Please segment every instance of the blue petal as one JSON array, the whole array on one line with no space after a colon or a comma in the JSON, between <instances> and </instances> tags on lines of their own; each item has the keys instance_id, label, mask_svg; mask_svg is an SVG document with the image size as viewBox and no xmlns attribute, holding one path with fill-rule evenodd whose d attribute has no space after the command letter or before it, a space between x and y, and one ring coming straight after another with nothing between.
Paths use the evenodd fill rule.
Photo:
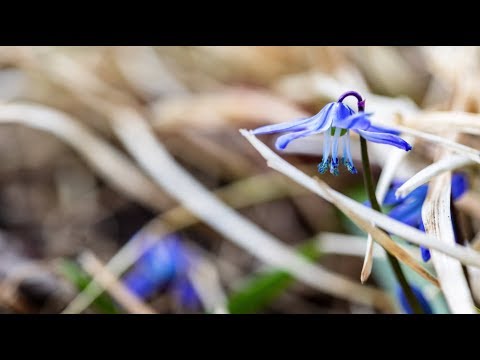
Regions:
<instances>
[{"instance_id":1,"label":"blue petal","mask_svg":"<svg viewBox=\"0 0 480 360\"><path fill-rule=\"evenodd\" d=\"M332 101L332 103L327 104L318 114L314 116L315 120L310 128L315 130L316 131L320 132L324 131L330 127L332 123L333 119L332 120L332 115L334 112L335 107L336 103Z\"/></svg>"},{"instance_id":2,"label":"blue petal","mask_svg":"<svg viewBox=\"0 0 480 360\"><path fill-rule=\"evenodd\" d=\"M403 203L397 206L391 210L388 214L388 216L406 224L412 226L418 226L421 221L421 211L423 200L421 201L414 201L407 203Z\"/></svg>"},{"instance_id":3,"label":"blue petal","mask_svg":"<svg viewBox=\"0 0 480 360\"><path fill-rule=\"evenodd\" d=\"M420 247L422 258L424 262L428 262L429 261L431 257L431 253L430 253L429 249L422 246L420 246Z\"/></svg>"},{"instance_id":4,"label":"blue petal","mask_svg":"<svg viewBox=\"0 0 480 360\"><path fill-rule=\"evenodd\" d=\"M404 150L408 151L412 149L411 145L398 136L393 134L366 131L358 129L354 129L358 134L367 140L372 142L384 144L391 145Z\"/></svg>"},{"instance_id":5,"label":"blue petal","mask_svg":"<svg viewBox=\"0 0 480 360\"><path fill-rule=\"evenodd\" d=\"M392 179L394 180L391 183L391 187L395 189L395 190L397 189L405 183L405 180L396 179Z\"/></svg>"},{"instance_id":6,"label":"blue petal","mask_svg":"<svg viewBox=\"0 0 480 360\"><path fill-rule=\"evenodd\" d=\"M424 226L423 221L421 221L418 226L418 229L423 232L425 232L425 230Z\"/></svg>"},{"instance_id":7,"label":"blue petal","mask_svg":"<svg viewBox=\"0 0 480 360\"><path fill-rule=\"evenodd\" d=\"M414 198L422 202L422 204L427 195L428 189L428 184L424 184L420 186L419 186L405 197L405 200L409 198Z\"/></svg>"},{"instance_id":8,"label":"blue petal","mask_svg":"<svg viewBox=\"0 0 480 360\"><path fill-rule=\"evenodd\" d=\"M180 264L181 256L180 254L183 250L183 248L178 240L174 238L167 238L162 240L143 255L138 262L138 266L144 267L151 277L153 276L160 280L161 279L170 278L174 277Z\"/></svg>"},{"instance_id":9,"label":"blue petal","mask_svg":"<svg viewBox=\"0 0 480 360\"><path fill-rule=\"evenodd\" d=\"M397 135L401 134L400 133L400 132L396 130L391 128L378 125L374 125L372 123L368 129L365 129L372 132L379 132L392 134Z\"/></svg>"},{"instance_id":10,"label":"blue petal","mask_svg":"<svg viewBox=\"0 0 480 360\"><path fill-rule=\"evenodd\" d=\"M419 209L404 216L402 219L398 219L398 220L407 225L414 227L418 227L422 220L421 215L421 208L419 208Z\"/></svg>"},{"instance_id":11,"label":"blue petal","mask_svg":"<svg viewBox=\"0 0 480 360\"><path fill-rule=\"evenodd\" d=\"M179 300L182 306L192 310L197 309L200 305L200 299L197 292L191 283L185 275L177 280L174 286L174 291L176 296Z\"/></svg>"},{"instance_id":12,"label":"blue petal","mask_svg":"<svg viewBox=\"0 0 480 360\"><path fill-rule=\"evenodd\" d=\"M454 173L452 177L452 188L451 186L452 196L454 200L455 200L461 197L468 189L468 179L466 175L461 173Z\"/></svg>"},{"instance_id":13,"label":"blue petal","mask_svg":"<svg viewBox=\"0 0 480 360\"><path fill-rule=\"evenodd\" d=\"M312 121L313 117L308 118L304 118L294 121L277 124L263 126L253 130L252 133L256 135L276 133L278 132L291 131L303 130L307 127L308 123Z\"/></svg>"},{"instance_id":14,"label":"blue petal","mask_svg":"<svg viewBox=\"0 0 480 360\"><path fill-rule=\"evenodd\" d=\"M332 125L338 127L345 129L367 129L371 125L368 117L372 114L368 113L361 112L342 117L338 116L335 119Z\"/></svg>"},{"instance_id":15,"label":"blue petal","mask_svg":"<svg viewBox=\"0 0 480 360\"><path fill-rule=\"evenodd\" d=\"M263 134L268 134L280 132L293 131L302 131L308 129L313 129L317 131L324 131L321 129L326 129L330 127L330 114L331 110L336 103L332 102L323 107L321 111L312 117L295 121L278 124L263 126L252 131L252 133L256 135Z\"/></svg>"},{"instance_id":16,"label":"blue petal","mask_svg":"<svg viewBox=\"0 0 480 360\"><path fill-rule=\"evenodd\" d=\"M433 314L432 308L427 300L424 296L422 292L415 286L411 286L412 292L413 290L414 295L418 300L422 309L425 314ZM414 313L402 289L399 285L396 290L399 301L401 306L405 313L410 314Z\"/></svg>"},{"instance_id":17,"label":"blue petal","mask_svg":"<svg viewBox=\"0 0 480 360\"><path fill-rule=\"evenodd\" d=\"M330 112L330 116L332 121L332 126L339 127L339 123L343 120L349 117L354 114L354 112L349 106L344 104L341 102L336 102Z\"/></svg>"},{"instance_id":18,"label":"blue petal","mask_svg":"<svg viewBox=\"0 0 480 360\"><path fill-rule=\"evenodd\" d=\"M399 187L391 187L388 191L383 201L383 205L389 206L393 206L398 204L402 202L402 200L396 198L395 193L398 188Z\"/></svg>"},{"instance_id":19,"label":"blue petal","mask_svg":"<svg viewBox=\"0 0 480 360\"><path fill-rule=\"evenodd\" d=\"M395 193L400 186L402 186L405 182L404 180L394 179L391 183L390 187L384 199L383 204L383 205L390 206L396 205L402 202L405 199L397 199Z\"/></svg>"},{"instance_id":20,"label":"blue petal","mask_svg":"<svg viewBox=\"0 0 480 360\"><path fill-rule=\"evenodd\" d=\"M275 145L277 149L282 150L286 148L290 142L296 139L308 136L317 133L316 131L312 130L304 130L306 131L295 132L280 136L276 141Z\"/></svg>"},{"instance_id":21,"label":"blue petal","mask_svg":"<svg viewBox=\"0 0 480 360\"><path fill-rule=\"evenodd\" d=\"M416 200L422 202L422 204L425 199L428 191L428 185L426 184L422 184L424 185L421 185L411 192L404 197L398 199L403 203L408 202Z\"/></svg>"},{"instance_id":22,"label":"blue petal","mask_svg":"<svg viewBox=\"0 0 480 360\"><path fill-rule=\"evenodd\" d=\"M146 298L153 294L157 290L161 284L154 279L149 278L143 271L133 270L124 277L123 281L126 287L132 292L138 296L142 298Z\"/></svg>"},{"instance_id":23,"label":"blue petal","mask_svg":"<svg viewBox=\"0 0 480 360\"><path fill-rule=\"evenodd\" d=\"M182 244L178 235L174 233L161 238L156 244L147 248L131 270L124 278L124 282L129 289L141 297L146 297L152 294L154 291L170 282L180 275L184 274L189 265L190 255Z\"/></svg>"}]
</instances>

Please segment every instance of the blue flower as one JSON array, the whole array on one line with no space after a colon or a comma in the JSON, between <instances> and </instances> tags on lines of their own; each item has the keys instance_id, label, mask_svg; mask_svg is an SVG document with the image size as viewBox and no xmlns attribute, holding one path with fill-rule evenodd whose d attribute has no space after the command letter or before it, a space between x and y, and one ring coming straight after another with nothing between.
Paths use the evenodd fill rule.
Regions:
<instances>
[{"instance_id":1,"label":"blue flower","mask_svg":"<svg viewBox=\"0 0 480 360\"><path fill-rule=\"evenodd\" d=\"M339 100L328 104L318 113L311 117L285 123L263 126L252 131L255 135L289 132L276 140L276 148L283 151L291 141L311 135L324 133L323 154L322 162L318 166L318 171L323 174L329 168L333 175L339 175L338 167L339 163L338 156L340 147L342 151L342 164L353 174L357 173L353 163L350 148L350 130L354 131L368 141L391 145L407 151L411 150L411 146L398 136L398 131L385 127L372 125L369 118L371 114L363 113L364 101L357 92L348 92L341 96ZM357 96L360 112L355 113L349 106L342 103L343 99L349 95Z\"/></svg>"},{"instance_id":2,"label":"blue flower","mask_svg":"<svg viewBox=\"0 0 480 360\"><path fill-rule=\"evenodd\" d=\"M428 184L421 185L405 197L401 199L397 199L395 195L396 190L404 183L401 181L394 181L383 202L383 205L392 206L392 208L387 215L406 224L417 228L423 231L425 231L421 215L422 207L428 192ZM454 200L459 198L468 190L468 181L466 175L459 173L457 173L452 175L452 196ZM430 259L431 255L429 250L422 246L420 247L423 260L426 262Z\"/></svg>"},{"instance_id":3,"label":"blue flower","mask_svg":"<svg viewBox=\"0 0 480 360\"><path fill-rule=\"evenodd\" d=\"M433 314L432 308L420 290L414 286L410 286L415 296L418 300L422 309L425 314ZM396 292L401 306L405 313L410 314L414 313L411 307L401 286L397 286Z\"/></svg>"},{"instance_id":4,"label":"blue flower","mask_svg":"<svg viewBox=\"0 0 480 360\"><path fill-rule=\"evenodd\" d=\"M127 273L123 280L125 284L133 293L142 298L147 298L154 294L159 288L170 289L178 297L182 305L188 308L196 308L199 304L199 298L187 275L189 269L195 259L194 255L183 245L180 236L174 233L166 236L158 240L153 246L149 246L143 253L131 270Z\"/></svg>"}]
</instances>

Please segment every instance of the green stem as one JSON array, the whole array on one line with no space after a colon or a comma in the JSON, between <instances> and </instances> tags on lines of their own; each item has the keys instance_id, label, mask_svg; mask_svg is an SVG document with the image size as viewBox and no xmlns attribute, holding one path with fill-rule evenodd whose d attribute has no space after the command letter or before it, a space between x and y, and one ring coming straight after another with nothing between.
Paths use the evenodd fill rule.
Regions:
<instances>
[{"instance_id":1,"label":"green stem","mask_svg":"<svg viewBox=\"0 0 480 360\"><path fill-rule=\"evenodd\" d=\"M414 294L401 268L399 261L387 251L387 258L402 289L410 306L414 313L419 314L424 313L420 304L417 298ZM375 191L368 154L367 143L363 137L360 137L364 182L372 208L377 211L381 212L381 209L376 198Z\"/></svg>"}]
</instances>

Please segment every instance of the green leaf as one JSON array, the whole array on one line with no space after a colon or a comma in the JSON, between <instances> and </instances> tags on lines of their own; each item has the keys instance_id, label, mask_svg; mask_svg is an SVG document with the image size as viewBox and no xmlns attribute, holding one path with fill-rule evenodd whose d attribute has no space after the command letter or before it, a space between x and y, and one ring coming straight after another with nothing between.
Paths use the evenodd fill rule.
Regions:
<instances>
[{"instance_id":1,"label":"green leaf","mask_svg":"<svg viewBox=\"0 0 480 360\"><path fill-rule=\"evenodd\" d=\"M245 313L254 313L267 305L283 292L292 282L293 278L287 273L283 271L274 271L259 275L252 279L246 286L235 293L231 296L228 302L228 306L229 312L234 314Z\"/></svg>"},{"instance_id":2,"label":"green leaf","mask_svg":"<svg viewBox=\"0 0 480 360\"><path fill-rule=\"evenodd\" d=\"M282 270L273 270L268 272L260 274L254 277L244 286L231 295L228 302L228 308L230 313L235 314L256 313L274 300L296 280L290 274ZM316 247L314 241L308 241L299 248L298 252L308 259L312 261L320 257L321 254Z\"/></svg>"},{"instance_id":3,"label":"green leaf","mask_svg":"<svg viewBox=\"0 0 480 360\"><path fill-rule=\"evenodd\" d=\"M59 269L60 273L80 291L84 290L91 281L92 279L88 274L83 271L79 265L72 261L67 259L62 259L59 263ZM107 294L103 293L91 304L100 312L108 314L115 314L119 313L119 312L113 301Z\"/></svg>"}]
</instances>

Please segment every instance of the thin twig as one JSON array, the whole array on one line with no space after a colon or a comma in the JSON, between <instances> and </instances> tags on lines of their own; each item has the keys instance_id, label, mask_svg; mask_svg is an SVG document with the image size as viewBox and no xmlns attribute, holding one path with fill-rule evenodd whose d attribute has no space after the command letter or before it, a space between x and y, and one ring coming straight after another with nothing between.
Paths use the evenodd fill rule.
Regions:
<instances>
[{"instance_id":1,"label":"thin twig","mask_svg":"<svg viewBox=\"0 0 480 360\"><path fill-rule=\"evenodd\" d=\"M453 170L476 163L462 155L450 155L452 156L445 157L437 161L426 167L414 175L398 188L395 194L397 198L404 198L411 192L420 186L429 181L434 177L439 175L445 172Z\"/></svg>"},{"instance_id":2,"label":"thin twig","mask_svg":"<svg viewBox=\"0 0 480 360\"><path fill-rule=\"evenodd\" d=\"M89 252L84 252L79 258L79 263L89 275L96 278L98 282L103 286L116 301L130 313L137 314L152 314L156 313L153 309L130 292L123 284L119 282L117 278L107 270L103 264L99 261L93 253Z\"/></svg>"}]
</instances>

